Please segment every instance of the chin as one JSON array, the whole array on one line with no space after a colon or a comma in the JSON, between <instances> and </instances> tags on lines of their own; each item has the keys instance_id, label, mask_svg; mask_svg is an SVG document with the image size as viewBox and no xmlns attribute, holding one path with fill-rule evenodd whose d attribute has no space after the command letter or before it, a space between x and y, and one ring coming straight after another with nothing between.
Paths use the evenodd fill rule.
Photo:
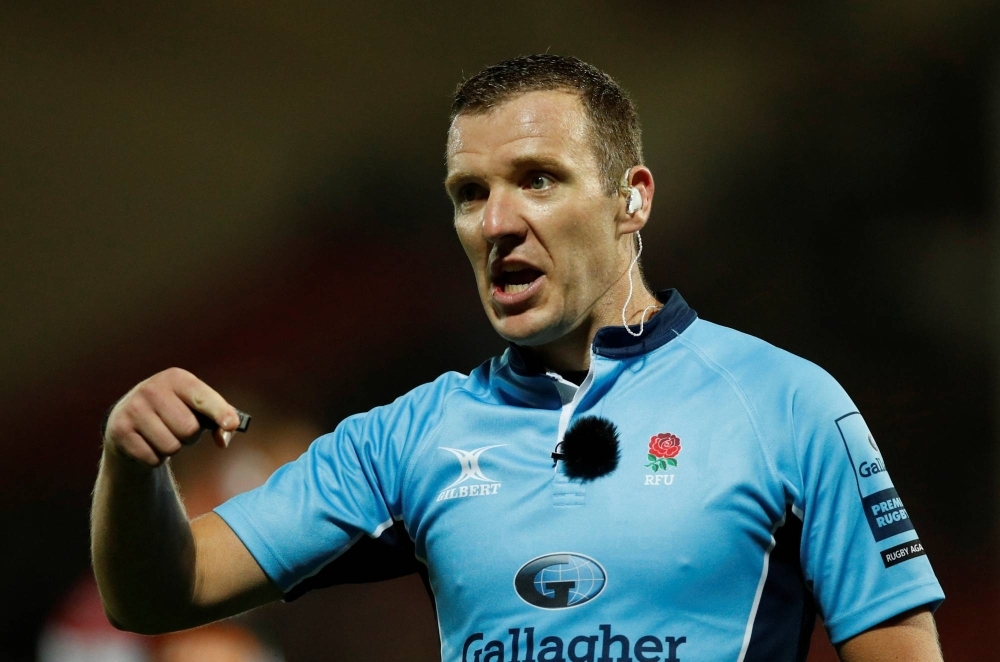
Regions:
<instances>
[{"instance_id":1,"label":"chin","mask_svg":"<svg viewBox=\"0 0 1000 662\"><path fill-rule=\"evenodd\" d=\"M536 311L528 311L517 315L498 318L491 315L490 320L495 331L506 340L522 346L534 347L546 344L558 338L563 335L555 323L551 320L546 319Z\"/></svg>"}]
</instances>

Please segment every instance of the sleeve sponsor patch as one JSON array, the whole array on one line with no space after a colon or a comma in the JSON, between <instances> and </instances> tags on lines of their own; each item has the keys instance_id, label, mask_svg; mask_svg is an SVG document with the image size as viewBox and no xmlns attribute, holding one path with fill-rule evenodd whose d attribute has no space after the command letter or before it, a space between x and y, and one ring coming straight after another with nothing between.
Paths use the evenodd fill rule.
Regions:
<instances>
[{"instance_id":1,"label":"sleeve sponsor patch","mask_svg":"<svg viewBox=\"0 0 1000 662\"><path fill-rule=\"evenodd\" d=\"M926 553L919 539L915 539L908 542L881 551L881 555L884 566L887 568L907 560L921 556L925 556Z\"/></svg>"},{"instance_id":2,"label":"sleeve sponsor patch","mask_svg":"<svg viewBox=\"0 0 1000 662\"><path fill-rule=\"evenodd\" d=\"M862 498L862 502L866 517L877 542L902 532L913 530L913 525L902 502L894 488L888 488L874 493Z\"/></svg>"},{"instance_id":3,"label":"sleeve sponsor patch","mask_svg":"<svg viewBox=\"0 0 1000 662\"><path fill-rule=\"evenodd\" d=\"M876 542L913 529L911 520L889 477L879 450L860 413L853 412L835 420L851 464L865 516Z\"/></svg>"}]
</instances>

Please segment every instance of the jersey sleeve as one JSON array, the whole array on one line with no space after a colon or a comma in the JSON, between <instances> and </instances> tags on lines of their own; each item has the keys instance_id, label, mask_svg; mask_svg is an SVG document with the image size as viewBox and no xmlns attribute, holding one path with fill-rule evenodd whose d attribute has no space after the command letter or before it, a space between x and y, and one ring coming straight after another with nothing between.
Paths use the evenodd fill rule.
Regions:
<instances>
[{"instance_id":1,"label":"jersey sleeve","mask_svg":"<svg viewBox=\"0 0 1000 662\"><path fill-rule=\"evenodd\" d=\"M793 391L790 410L798 476L793 478L793 512L802 518L801 563L806 582L810 584L833 643L839 643L905 611L925 605L935 610L944 597L907 510L891 480L880 449L860 413L839 384L824 371L810 364L808 379Z\"/></svg>"},{"instance_id":2,"label":"jersey sleeve","mask_svg":"<svg viewBox=\"0 0 1000 662\"><path fill-rule=\"evenodd\" d=\"M421 387L387 406L347 418L331 433L317 438L300 458L278 469L263 486L234 497L215 509L241 540L270 579L287 594L305 580L316 576L364 536L377 539L398 536L401 527L393 527L394 522L402 519L402 485L407 459L433 421L442 384L437 383Z\"/></svg>"}]
</instances>

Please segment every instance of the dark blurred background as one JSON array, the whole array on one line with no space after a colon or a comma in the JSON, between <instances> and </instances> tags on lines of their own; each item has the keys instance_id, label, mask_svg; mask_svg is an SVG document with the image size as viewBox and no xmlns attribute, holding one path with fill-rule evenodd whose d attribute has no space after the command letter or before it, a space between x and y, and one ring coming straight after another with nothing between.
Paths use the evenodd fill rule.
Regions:
<instances>
[{"instance_id":1,"label":"dark blurred background","mask_svg":"<svg viewBox=\"0 0 1000 662\"><path fill-rule=\"evenodd\" d=\"M98 424L107 407L139 380L172 364L188 368L256 417L239 450L222 453L204 443L177 467L189 507L194 513L251 484L344 416L383 403L450 368L465 372L504 347L484 319L441 185L450 93L461 79L506 56L545 51L576 55L610 72L632 92L644 122L646 157L659 185L643 261L653 287L677 287L702 317L748 332L823 365L843 384L865 414L949 598L936 615L948 660L987 660L1000 644L998 393L998 201L1000 194L1000 56L997 3L978 0L855 2L374 3L284 2L65 3L7 0L0 7L0 531L0 660L50 659L106 641L148 652L148 642L116 638L94 617L88 555L88 507L100 451ZM255 613L241 622L274 660L435 659L437 632L419 582L406 579L383 585L332 589ZM811 660L831 660L829 645L820 631Z\"/></svg>"}]
</instances>

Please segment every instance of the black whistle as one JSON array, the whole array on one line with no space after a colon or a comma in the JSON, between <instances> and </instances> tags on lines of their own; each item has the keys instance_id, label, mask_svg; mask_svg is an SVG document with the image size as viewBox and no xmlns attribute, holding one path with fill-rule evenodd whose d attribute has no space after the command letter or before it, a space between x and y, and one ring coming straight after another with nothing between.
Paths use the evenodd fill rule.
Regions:
<instances>
[{"instance_id":1,"label":"black whistle","mask_svg":"<svg viewBox=\"0 0 1000 662\"><path fill-rule=\"evenodd\" d=\"M212 431L217 430L219 426L215 421L204 413L192 410L202 429ZM239 417L239 424L234 432L246 432L251 421L251 416L237 409L236 411Z\"/></svg>"}]
</instances>

